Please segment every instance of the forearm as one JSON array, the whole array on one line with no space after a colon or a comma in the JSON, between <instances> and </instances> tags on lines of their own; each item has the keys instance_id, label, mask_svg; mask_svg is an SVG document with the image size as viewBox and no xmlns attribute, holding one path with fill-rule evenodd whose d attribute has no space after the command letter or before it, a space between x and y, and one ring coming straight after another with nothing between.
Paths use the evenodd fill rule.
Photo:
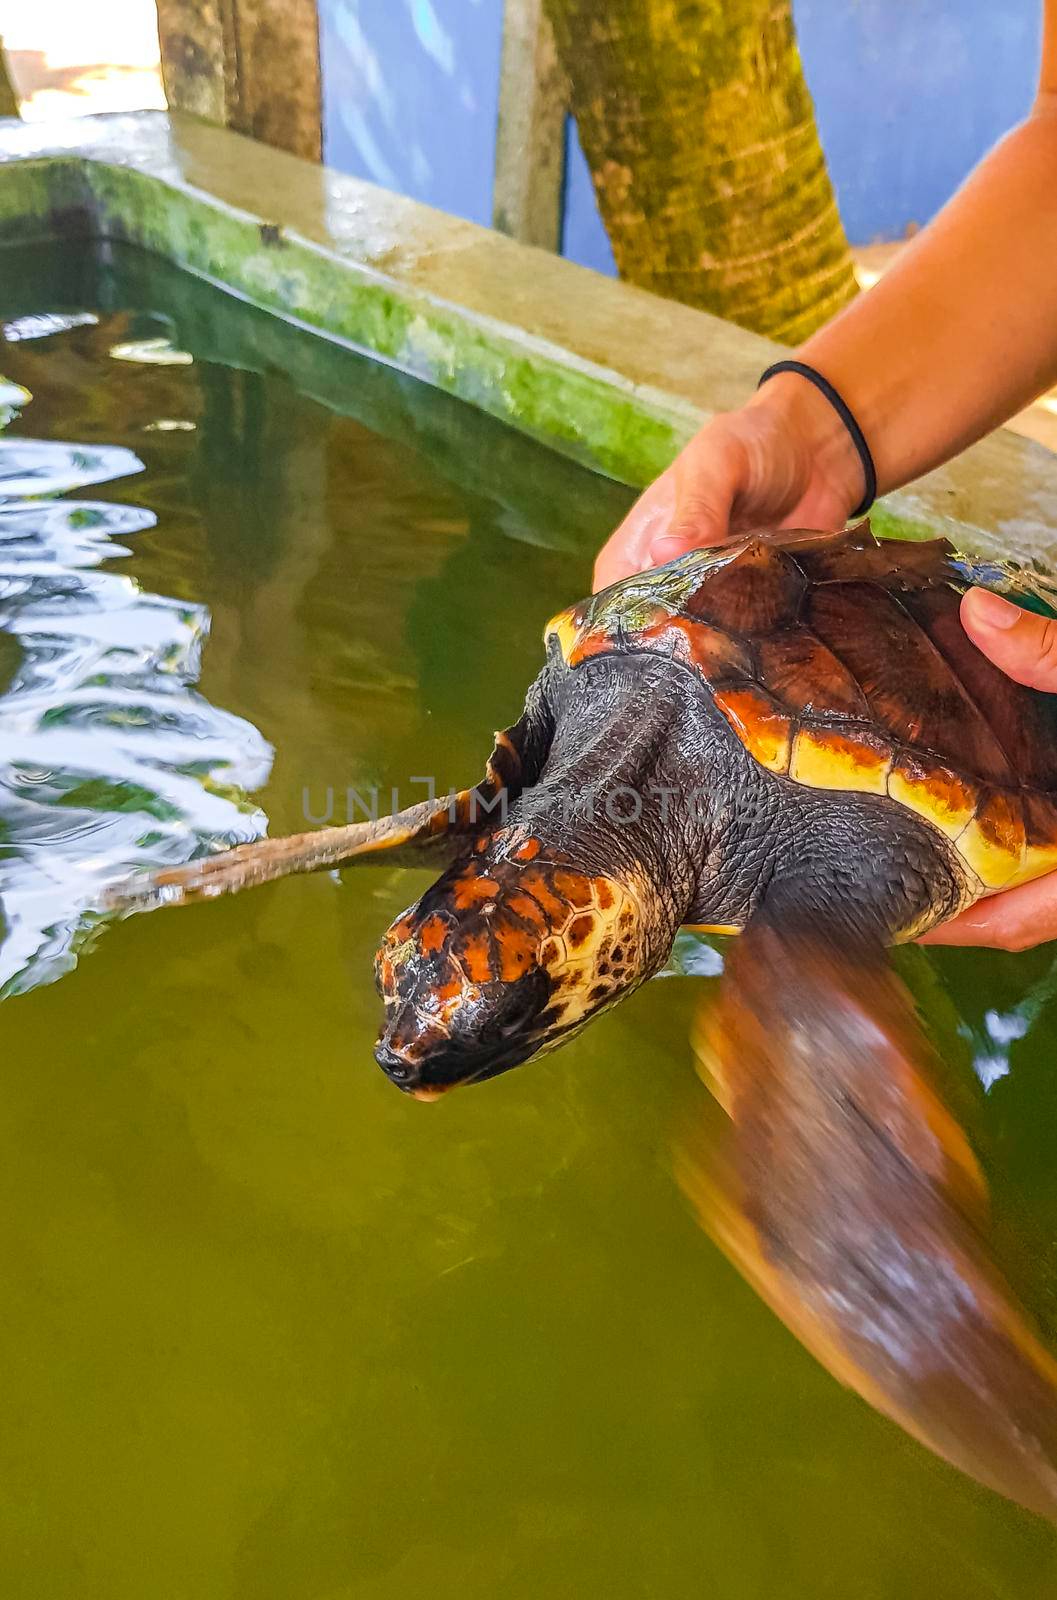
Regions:
<instances>
[{"instance_id":1,"label":"forearm","mask_svg":"<svg viewBox=\"0 0 1057 1600\"><path fill-rule=\"evenodd\" d=\"M1057 96L1042 96L1036 111L995 149L938 217L903 253L880 283L806 343L798 355L821 370L848 400L870 443L883 493L947 459L1003 421L1057 379Z\"/></svg>"},{"instance_id":2,"label":"forearm","mask_svg":"<svg viewBox=\"0 0 1057 1600\"><path fill-rule=\"evenodd\" d=\"M874 456L880 492L889 491L956 454L1057 380L1057 0L1044 0L1044 35L1038 100L1032 115L991 153L941 214L908 246L885 278L802 346L798 353L836 386L857 417ZM865 473L849 432L825 397L801 375L782 373L769 380L738 409L711 418L637 502L598 556L595 583L603 585L745 529L767 526L833 528L841 525L864 497Z\"/></svg>"}]
</instances>

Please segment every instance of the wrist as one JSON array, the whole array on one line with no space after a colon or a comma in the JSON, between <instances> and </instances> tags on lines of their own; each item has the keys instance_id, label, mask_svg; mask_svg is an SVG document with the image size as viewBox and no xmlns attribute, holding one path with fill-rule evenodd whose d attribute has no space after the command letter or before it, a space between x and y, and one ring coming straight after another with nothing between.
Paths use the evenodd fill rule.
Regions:
<instances>
[{"instance_id":1,"label":"wrist","mask_svg":"<svg viewBox=\"0 0 1057 1600\"><path fill-rule=\"evenodd\" d=\"M847 519L862 502L866 485L864 466L847 426L826 396L809 380L796 372L780 372L763 383L746 405L746 409L764 417L796 453L806 483L824 486L843 509L843 516Z\"/></svg>"}]
</instances>

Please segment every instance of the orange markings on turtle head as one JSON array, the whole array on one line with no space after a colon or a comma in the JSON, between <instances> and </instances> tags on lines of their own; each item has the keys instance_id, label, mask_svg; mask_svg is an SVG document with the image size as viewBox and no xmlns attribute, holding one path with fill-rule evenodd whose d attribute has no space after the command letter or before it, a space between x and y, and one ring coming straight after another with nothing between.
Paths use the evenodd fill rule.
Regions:
<instances>
[{"instance_id":1,"label":"orange markings on turtle head","mask_svg":"<svg viewBox=\"0 0 1057 1600\"><path fill-rule=\"evenodd\" d=\"M405 913L392 924L386 935L386 943L393 945L405 942L413 936L415 930L414 923L410 914Z\"/></svg>"},{"instance_id":2,"label":"orange markings on turtle head","mask_svg":"<svg viewBox=\"0 0 1057 1600\"><path fill-rule=\"evenodd\" d=\"M549 925L546 914L539 903L531 894L514 891L505 896L505 905L508 912L540 932Z\"/></svg>"},{"instance_id":3,"label":"orange markings on turtle head","mask_svg":"<svg viewBox=\"0 0 1057 1600\"><path fill-rule=\"evenodd\" d=\"M568 914L568 908L552 889L550 881L550 874L537 867L531 867L524 872L521 880L524 890L528 892L539 905L550 922L559 925L563 924Z\"/></svg>"},{"instance_id":4,"label":"orange markings on turtle head","mask_svg":"<svg viewBox=\"0 0 1057 1600\"><path fill-rule=\"evenodd\" d=\"M536 958L538 946L536 941L525 928L510 918L504 918L493 928L499 960L499 978L505 982L514 982L533 967Z\"/></svg>"},{"instance_id":5,"label":"orange markings on turtle head","mask_svg":"<svg viewBox=\"0 0 1057 1600\"><path fill-rule=\"evenodd\" d=\"M591 881L579 874L562 869L555 869L551 875L551 883L554 890L572 907L578 909L591 905L594 900Z\"/></svg>"},{"instance_id":6,"label":"orange markings on turtle head","mask_svg":"<svg viewBox=\"0 0 1057 1600\"><path fill-rule=\"evenodd\" d=\"M489 941L485 929L474 927L465 931L456 941L454 947L455 956L470 982L480 985L490 982L493 977L492 961Z\"/></svg>"},{"instance_id":7,"label":"orange markings on turtle head","mask_svg":"<svg viewBox=\"0 0 1057 1600\"><path fill-rule=\"evenodd\" d=\"M465 910L495 897L499 892L499 883L494 879L469 871L456 878L452 886L452 901L457 910Z\"/></svg>"},{"instance_id":8,"label":"orange markings on turtle head","mask_svg":"<svg viewBox=\"0 0 1057 1600\"><path fill-rule=\"evenodd\" d=\"M419 942L422 952L426 954L432 954L440 951L443 947L448 931L447 925L443 917L435 913L427 918L419 932Z\"/></svg>"},{"instance_id":9,"label":"orange markings on turtle head","mask_svg":"<svg viewBox=\"0 0 1057 1600\"><path fill-rule=\"evenodd\" d=\"M541 846L539 839L529 837L513 853L513 859L520 861L530 861L536 858L540 852Z\"/></svg>"}]
</instances>

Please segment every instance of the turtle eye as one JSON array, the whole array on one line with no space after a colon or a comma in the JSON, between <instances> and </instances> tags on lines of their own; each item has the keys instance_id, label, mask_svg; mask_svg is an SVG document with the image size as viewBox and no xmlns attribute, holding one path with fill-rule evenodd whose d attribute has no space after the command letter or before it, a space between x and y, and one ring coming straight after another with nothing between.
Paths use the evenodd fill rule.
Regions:
<instances>
[{"instance_id":1,"label":"turtle eye","mask_svg":"<svg viewBox=\"0 0 1057 1600\"><path fill-rule=\"evenodd\" d=\"M528 981L520 980L512 986L515 1003L509 1009L499 1027L500 1037L508 1038L525 1030L525 1026L539 1019L541 1005L545 1005L549 995L549 982L542 985L531 981L543 974L531 974Z\"/></svg>"},{"instance_id":2,"label":"turtle eye","mask_svg":"<svg viewBox=\"0 0 1057 1600\"><path fill-rule=\"evenodd\" d=\"M487 1052L500 1042L526 1038L548 1005L551 989L550 977L540 968L535 968L515 980L486 985L476 1000L470 1004L456 1017L453 1032L464 1038L468 1049L479 1047Z\"/></svg>"}]
</instances>

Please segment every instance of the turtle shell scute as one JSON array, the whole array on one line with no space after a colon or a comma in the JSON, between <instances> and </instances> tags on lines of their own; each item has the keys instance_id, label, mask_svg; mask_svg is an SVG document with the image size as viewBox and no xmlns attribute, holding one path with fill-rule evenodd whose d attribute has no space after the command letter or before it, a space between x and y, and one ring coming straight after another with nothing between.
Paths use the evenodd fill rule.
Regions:
<instances>
[{"instance_id":1,"label":"turtle shell scute","mask_svg":"<svg viewBox=\"0 0 1057 1600\"><path fill-rule=\"evenodd\" d=\"M569 668L601 652L662 654L695 673L728 727L762 767L810 788L886 795L944 833L988 893L1057 867L1057 699L1017 684L994 667L972 644L960 623L959 604L972 572L943 539L924 542L878 540L864 523L835 534L806 529L750 532L722 546L693 551L660 569L627 579L556 618L551 631Z\"/></svg>"}]
</instances>

